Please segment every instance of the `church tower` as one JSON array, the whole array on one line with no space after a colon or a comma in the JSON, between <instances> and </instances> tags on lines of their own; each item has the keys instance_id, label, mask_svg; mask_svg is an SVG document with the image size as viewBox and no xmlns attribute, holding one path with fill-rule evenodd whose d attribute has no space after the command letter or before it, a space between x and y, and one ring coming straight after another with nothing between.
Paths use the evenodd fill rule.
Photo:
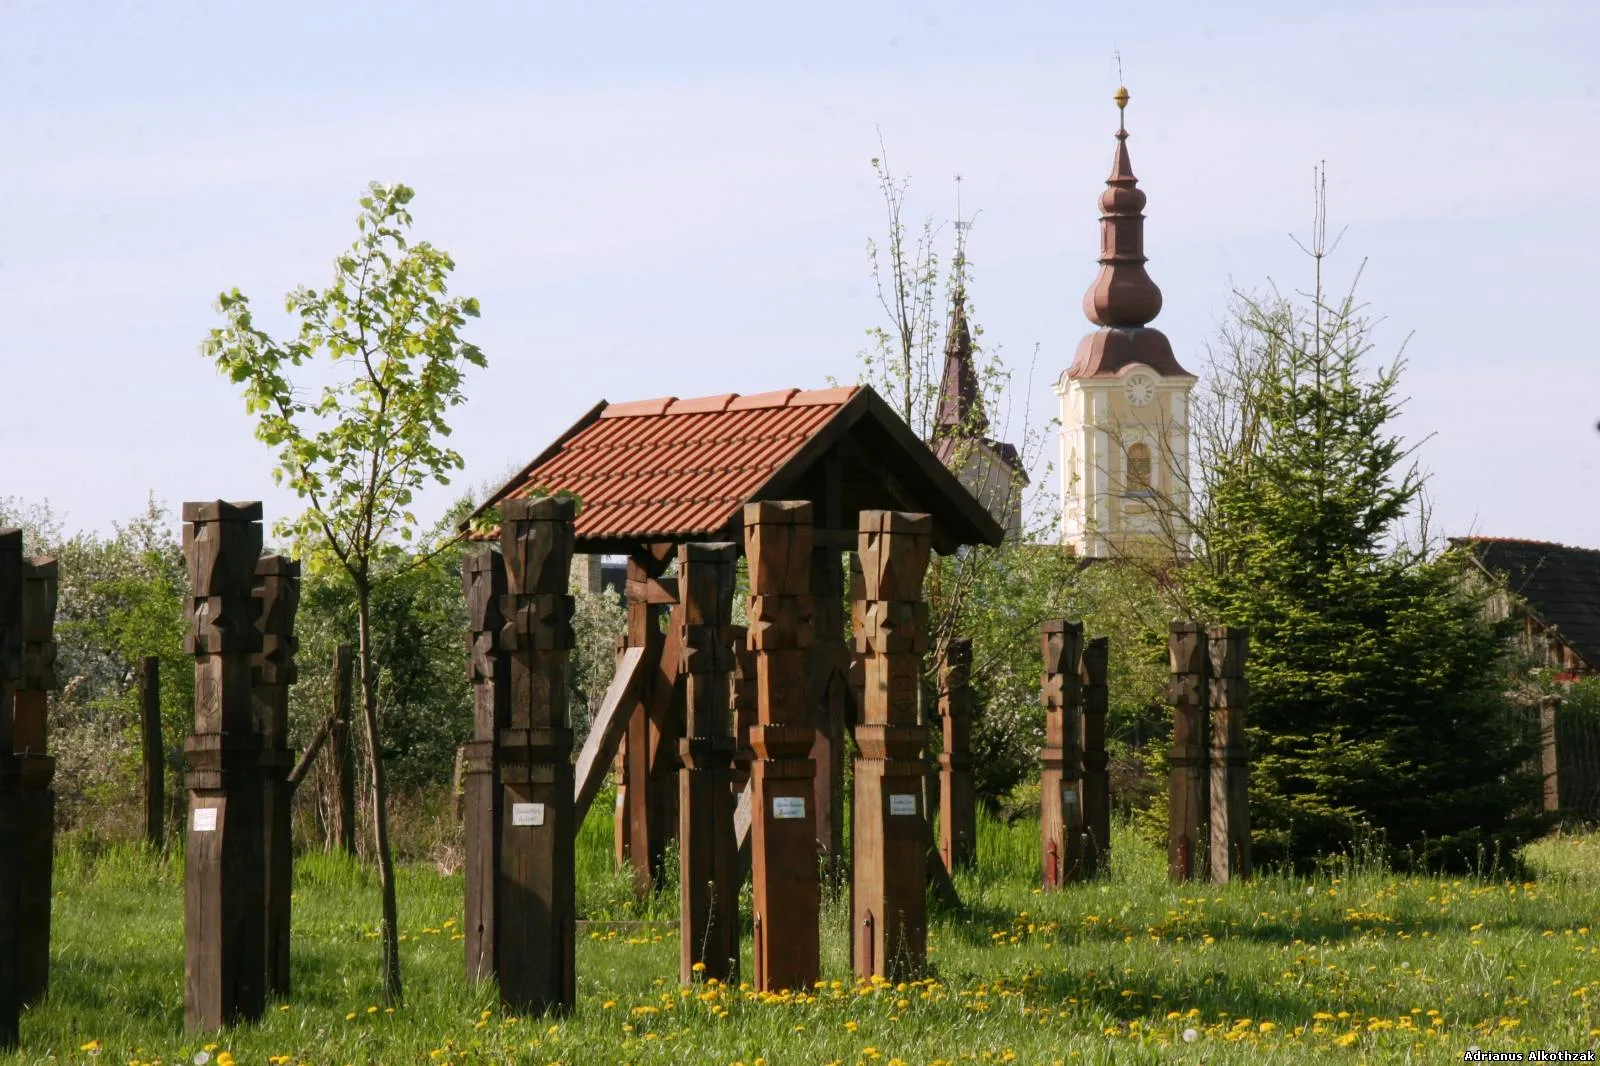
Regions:
<instances>
[{"instance_id":1,"label":"church tower","mask_svg":"<svg viewBox=\"0 0 1600 1066\"><path fill-rule=\"evenodd\" d=\"M1198 379L1178 364L1166 335L1148 325L1163 306L1160 290L1146 273L1143 249L1144 192L1138 188L1128 152L1125 122L1120 120L1113 166L1099 202L1101 211L1100 271L1082 301L1088 320L1099 328L1081 341L1072 365L1059 379L1054 390L1061 403L1062 541L1085 558L1117 558L1132 554L1185 553L1188 542L1189 396ZM1130 96L1122 87L1115 97L1122 118Z\"/></svg>"}]
</instances>

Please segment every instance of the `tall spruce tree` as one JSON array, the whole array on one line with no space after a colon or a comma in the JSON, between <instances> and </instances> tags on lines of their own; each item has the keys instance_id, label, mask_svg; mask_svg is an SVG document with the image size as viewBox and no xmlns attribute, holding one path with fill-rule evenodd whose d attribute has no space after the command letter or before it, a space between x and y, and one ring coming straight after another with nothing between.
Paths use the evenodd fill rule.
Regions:
<instances>
[{"instance_id":1,"label":"tall spruce tree","mask_svg":"<svg viewBox=\"0 0 1600 1066\"><path fill-rule=\"evenodd\" d=\"M1407 522L1421 516L1423 479L1393 428L1402 360L1371 373L1371 324L1352 297L1325 303L1320 283L1324 248L1319 200L1318 234L1311 250L1317 264L1318 287L1306 297L1243 301L1242 325L1254 355L1250 403L1258 431L1250 446L1224 455L1208 473L1209 519L1189 591L1203 617L1250 629L1251 818L1260 857L1305 867L1321 856L1374 842L1387 846L1389 857L1460 868L1509 851L1539 827L1530 805L1535 787L1524 765L1532 750L1507 703L1509 659L1504 635L1462 582L1460 561L1423 543L1408 543Z\"/></svg>"}]
</instances>

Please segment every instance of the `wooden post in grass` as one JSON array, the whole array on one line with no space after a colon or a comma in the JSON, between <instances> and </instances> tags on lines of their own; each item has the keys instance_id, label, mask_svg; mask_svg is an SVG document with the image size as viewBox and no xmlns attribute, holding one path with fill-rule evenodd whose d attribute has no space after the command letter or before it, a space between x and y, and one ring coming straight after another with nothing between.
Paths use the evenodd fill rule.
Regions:
<instances>
[{"instance_id":1,"label":"wooden post in grass","mask_svg":"<svg viewBox=\"0 0 1600 1066\"><path fill-rule=\"evenodd\" d=\"M261 765L264 809L263 843L266 872L265 929L265 965L267 994L286 999L290 992L291 895L293 886L292 787L288 779L296 755L288 743L289 688L296 680L294 623L299 600L300 563L281 555L267 555L257 561L253 593L262 649L255 654L252 676L252 694L263 745Z\"/></svg>"},{"instance_id":2,"label":"wooden post in grass","mask_svg":"<svg viewBox=\"0 0 1600 1066\"><path fill-rule=\"evenodd\" d=\"M58 599L58 569L55 559L38 557L24 561L21 603L21 673L15 696L12 745L19 762L18 829L19 907L18 918L18 993L21 1003L28 1004L42 998L48 986L53 858L54 796L51 786L55 764L48 752L47 693L57 687L55 667L57 649L53 629Z\"/></svg>"},{"instance_id":3,"label":"wooden post in grass","mask_svg":"<svg viewBox=\"0 0 1600 1066\"><path fill-rule=\"evenodd\" d=\"M750 578L748 643L756 658L758 721L752 729L752 801L753 955L757 991L810 990L819 975L819 916L820 892L813 793L815 764L809 757L813 742L810 708L805 704L804 667L812 641L811 612L812 505L804 501L772 501L747 504L744 510L745 549Z\"/></svg>"},{"instance_id":4,"label":"wooden post in grass","mask_svg":"<svg viewBox=\"0 0 1600 1066\"><path fill-rule=\"evenodd\" d=\"M502 1004L518 1012L568 1011L574 1005L575 855L573 736L568 717L567 661L574 642L569 576L574 543L575 502L566 496L502 501L501 543L507 591L500 645L509 662L508 719L496 738L495 759L499 775L499 864L496 895L497 969Z\"/></svg>"},{"instance_id":5,"label":"wooden post in grass","mask_svg":"<svg viewBox=\"0 0 1600 1066\"><path fill-rule=\"evenodd\" d=\"M1079 667L1084 632L1081 623L1051 619L1041 625L1041 649L1044 666L1041 699L1045 714L1045 734L1040 785L1041 811L1042 884L1048 891L1078 878L1081 870L1081 814L1078 748L1082 701Z\"/></svg>"},{"instance_id":6,"label":"wooden post in grass","mask_svg":"<svg viewBox=\"0 0 1600 1066\"><path fill-rule=\"evenodd\" d=\"M1082 650L1080 672L1082 711L1081 739L1083 832L1082 837L1082 872L1085 879L1106 875L1110 867L1110 826L1111 806L1106 738L1106 722L1108 710L1108 672L1109 638L1103 636L1089 639Z\"/></svg>"},{"instance_id":7,"label":"wooden post in grass","mask_svg":"<svg viewBox=\"0 0 1600 1066\"><path fill-rule=\"evenodd\" d=\"M1212 880L1220 883L1249 878L1251 871L1251 837L1248 798L1249 760L1244 728L1248 692L1244 671L1248 641L1247 630L1215 625L1208 630L1209 661L1210 805L1210 864Z\"/></svg>"},{"instance_id":8,"label":"wooden post in grass","mask_svg":"<svg viewBox=\"0 0 1600 1066\"><path fill-rule=\"evenodd\" d=\"M1195 621L1173 621L1169 627L1170 680L1167 693L1174 710L1174 727L1170 757L1168 859L1169 875L1173 881L1205 880L1209 848L1209 787L1206 710L1208 692L1209 654L1205 629Z\"/></svg>"},{"instance_id":9,"label":"wooden post in grass","mask_svg":"<svg viewBox=\"0 0 1600 1066\"><path fill-rule=\"evenodd\" d=\"M502 605L507 596L504 560L487 546L464 558L462 576L468 616L469 673L472 681L474 704L473 739L466 745L465 820L465 921L464 938L467 977L470 981L490 980L496 975L496 884L500 833L497 813L499 786L495 756L495 740L508 721L509 682L508 659L500 647L500 633L504 623Z\"/></svg>"},{"instance_id":10,"label":"wooden post in grass","mask_svg":"<svg viewBox=\"0 0 1600 1066\"><path fill-rule=\"evenodd\" d=\"M0 929L0 1049L16 1047L19 1041L19 1025L22 1002L19 968L19 944L21 865L18 854L21 840L19 821L20 760L14 755L12 707L22 672L23 588L24 584L23 537L19 529L0 529L0 857Z\"/></svg>"},{"instance_id":11,"label":"wooden post in grass","mask_svg":"<svg viewBox=\"0 0 1600 1066\"><path fill-rule=\"evenodd\" d=\"M629 718L625 743L626 760L622 782L627 791L623 811L627 820L625 855L633 871L635 890L643 896L658 882L668 838L666 822L668 810L661 777L665 764L676 760L676 736L672 740L671 758L661 749L670 709L671 690L664 693L662 673L667 642L658 621L666 607L661 596L650 595L662 589L659 579L671 557L660 552L642 549L629 556L625 589L628 646L644 649L643 669L645 677Z\"/></svg>"},{"instance_id":12,"label":"wooden post in grass","mask_svg":"<svg viewBox=\"0 0 1600 1066\"><path fill-rule=\"evenodd\" d=\"M972 866L976 857L976 801L972 770L971 741L972 696L970 685L972 647L970 638L953 637L946 644L940 703L942 728L942 751L939 757L940 775L940 849L946 869Z\"/></svg>"},{"instance_id":13,"label":"wooden post in grass","mask_svg":"<svg viewBox=\"0 0 1600 1066\"><path fill-rule=\"evenodd\" d=\"M252 618L252 585L262 546L261 503L184 503L184 546L191 590L186 606L186 650L195 657L195 731L185 742L189 815L185 854L185 1025L191 1031L213 1032L234 1021L259 1019L264 1009L265 877L263 836L262 743L251 696L252 659L261 649L261 637Z\"/></svg>"},{"instance_id":14,"label":"wooden post in grass","mask_svg":"<svg viewBox=\"0 0 1600 1066\"><path fill-rule=\"evenodd\" d=\"M734 654L729 638L739 545L690 543L680 547L678 577L685 629L681 645L681 670L686 678L685 736L680 742L679 852L680 872L680 983L691 984L697 976L736 984L739 949L739 873L733 823L734 796L729 789L734 751L730 701Z\"/></svg>"},{"instance_id":15,"label":"wooden post in grass","mask_svg":"<svg viewBox=\"0 0 1600 1066\"><path fill-rule=\"evenodd\" d=\"M928 515L868 510L860 513L858 531L863 577L862 628L855 633L856 649L864 655L866 692L855 734L859 754L855 762L853 828L853 964L857 977L879 976L895 981L914 979L925 969L927 864L931 842L922 801L926 736L919 709L922 655L928 648L927 607L920 594L931 550L932 520Z\"/></svg>"},{"instance_id":16,"label":"wooden post in grass","mask_svg":"<svg viewBox=\"0 0 1600 1066\"><path fill-rule=\"evenodd\" d=\"M357 852L355 751L352 734L352 695L355 660L355 648L347 644L339 644L335 651L333 686L333 722L329 736L331 764L334 770L337 844L343 852L353 858Z\"/></svg>"},{"instance_id":17,"label":"wooden post in grass","mask_svg":"<svg viewBox=\"0 0 1600 1066\"><path fill-rule=\"evenodd\" d=\"M143 821L144 837L147 846L156 851L164 850L166 804L164 766L164 745L161 722L160 677L160 659L156 656L143 657L139 678L141 730L141 774L144 805Z\"/></svg>"}]
</instances>

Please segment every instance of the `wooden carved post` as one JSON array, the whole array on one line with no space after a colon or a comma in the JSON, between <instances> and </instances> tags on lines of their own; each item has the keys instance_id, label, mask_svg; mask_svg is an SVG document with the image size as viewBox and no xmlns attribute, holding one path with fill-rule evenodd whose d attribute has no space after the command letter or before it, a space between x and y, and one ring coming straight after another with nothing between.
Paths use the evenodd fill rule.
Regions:
<instances>
[{"instance_id":1,"label":"wooden carved post","mask_svg":"<svg viewBox=\"0 0 1600 1066\"><path fill-rule=\"evenodd\" d=\"M1085 643L1081 658L1082 726L1081 740L1083 839L1082 871L1085 879L1103 875L1109 871L1111 806L1106 738L1106 721L1108 709L1108 685L1107 681L1109 640L1103 636L1090 639Z\"/></svg>"},{"instance_id":2,"label":"wooden carved post","mask_svg":"<svg viewBox=\"0 0 1600 1066\"><path fill-rule=\"evenodd\" d=\"M1041 647L1044 666L1041 700L1045 713L1045 739L1041 759L1041 829L1043 886L1051 890L1079 877L1081 870L1081 814L1078 747L1082 701L1079 667L1082 649L1082 624L1063 620L1049 620L1041 625Z\"/></svg>"},{"instance_id":3,"label":"wooden carved post","mask_svg":"<svg viewBox=\"0 0 1600 1066\"><path fill-rule=\"evenodd\" d=\"M334 771L338 847L346 854L353 857L357 852L356 802L356 779L354 751L352 740L352 695L355 659L355 648L346 644L339 644L335 654L333 700L333 723L330 730L331 760Z\"/></svg>"},{"instance_id":4,"label":"wooden carved post","mask_svg":"<svg viewBox=\"0 0 1600 1066\"><path fill-rule=\"evenodd\" d=\"M645 650L641 668L646 678L629 719L624 746L626 757L623 785L626 789L627 856L633 870L635 889L643 895L657 882L667 840L664 798L659 786L661 723L652 713L661 700L658 693L665 640L658 621L664 607L650 602L649 589L665 568L666 560L644 551L629 557L626 588L628 646Z\"/></svg>"},{"instance_id":5,"label":"wooden carved post","mask_svg":"<svg viewBox=\"0 0 1600 1066\"><path fill-rule=\"evenodd\" d=\"M678 577L685 624L680 662L686 678L686 735L680 743L680 981L686 985L695 979L697 964L703 968L702 977L736 982L739 947L738 895L741 880L734 837L734 797L729 787L734 749L730 702L734 655L731 643L732 601L739 547L730 544L686 544L680 548Z\"/></svg>"},{"instance_id":6,"label":"wooden carved post","mask_svg":"<svg viewBox=\"0 0 1600 1066\"><path fill-rule=\"evenodd\" d=\"M815 765L809 757L813 741L810 710L805 704L804 667L813 636L811 583L812 509L809 502L747 503L744 512L745 547L750 577L749 646L756 659L758 722L750 731L752 751L752 801L753 952L756 990L811 989L819 973L819 873L817 864L814 795Z\"/></svg>"},{"instance_id":7,"label":"wooden carved post","mask_svg":"<svg viewBox=\"0 0 1600 1066\"><path fill-rule=\"evenodd\" d=\"M1557 722L1561 701L1560 696L1545 696L1539 700L1539 767L1542 783L1542 810L1556 814L1560 809L1559 756Z\"/></svg>"},{"instance_id":8,"label":"wooden carved post","mask_svg":"<svg viewBox=\"0 0 1600 1066\"><path fill-rule=\"evenodd\" d=\"M253 593L262 647L253 660L252 695L256 709L256 727L260 730L264 747L261 763L265 819L263 841L266 872L265 961L267 994L286 998L290 990L290 897L293 885L292 838L292 787L287 780L296 753L288 745L289 686L296 681L294 622L299 599L300 563L280 555L268 555L257 561Z\"/></svg>"},{"instance_id":9,"label":"wooden carved post","mask_svg":"<svg viewBox=\"0 0 1600 1066\"><path fill-rule=\"evenodd\" d=\"M509 723L509 660L498 644L504 620L501 611L506 592L506 575L503 557L487 547L464 558L462 577L468 613L469 673L473 684L474 712L473 739L466 745L465 820L466 857L465 870L465 930L466 974L472 982L494 978L497 965L497 925L496 886L499 863L500 836L498 803L500 788L495 756L496 739Z\"/></svg>"},{"instance_id":10,"label":"wooden carved post","mask_svg":"<svg viewBox=\"0 0 1600 1066\"><path fill-rule=\"evenodd\" d=\"M58 596L58 573L56 560L42 557L24 561L21 603L21 673L15 696L12 744L19 761L17 864L20 876L18 996L24 1005L40 998L48 988L53 852L54 796L51 787L55 763L48 753L47 694L57 686L55 667L57 647L53 632Z\"/></svg>"},{"instance_id":11,"label":"wooden carved post","mask_svg":"<svg viewBox=\"0 0 1600 1066\"><path fill-rule=\"evenodd\" d=\"M19 1043L19 1022L22 1003L19 973L19 944L21 865L17 858L20 840L18 811L21 765L14 753L12 704L22 675L23 570L23 539L20 529L0 529L0 857L0 911L0 1048L13 1048Z\"/></svg>"},{"instance_id":12,"label":"wooden carved post","mask_svg":"<svg viewBox=\"0 0 1600 1066\"><path fill-rule=\"evenodd\" d=\"M1174 709L1173 743L1170 754L1168 876L1177 881L1204 879L1209 850L1209 795L1206 708L1209 659L1205 630L1194 621L1173 621L1169 628L1169 653L1171 673L1168 695Z\"/></svg>"},{"instance_id":13,"label":"wooden carved post","mask_svg":"<svg viewBox=\"0 0 1600 1066\"><path fill-rule=\"evenodd\" d=\"M261 503L233 504L217 501L183 504L184 539L191 593L185 609L190 626L185 649L195 657L195 733L186 739L188 808L185 873L185 1023L189 1030L214 1031L231 1022L260 1018L265 1003L265 878L261 773L262 737L256 725L251 690L253 656L261 650L261 637L253 621L252 586L262 546Z\"/></svg>"},{"instance_id":14,"label":"wooden carved post","mask_svg":"<svg viewBox=\"0 0 1600 1066\"><path fill-rule=\"evenodd\" d=\"M155 656L143 657L139 678L141 729L141 773L144 804L144 838L149 847L158 851L165 847L165 809L164 744L161 725L160 660Z\"/></svg>"},{"instance_id":15,"label":"wooden carved post","mask_svg":"<svg viewBox=\"0 0 1600 1066\"><path fill-rule=\"evenodd\" d=\"M568 715L567 667L574 636L571 623L575 604L568 591L574 536L575 503L568 497L503 501L501 543L507 582L500 645L509 662L509 719L497 738L496 762L499 770L499 865L496 895L497 969L502 1003L518 1012L569 1011L574 1003L575 857L573 738Z\"/></svg>"},{"instance_id":16,"label":"wooden carved post","mask_svg":"<svg viewBox=\"0 0 1600 1066\"><path fill-rule=\"evenodd\" d=\"M890 511L861 511L858 552L863 570L862 628L856 632L856 649L864 654L865 701L855 733L859 753L855 765L853 836L853 964L858 977L880 976L896 981L920 975L926 964L926 904L928 833L922 803L926 733L919 713L921 658L928 646L927 607L920 595L931 549L932 518Z\"/></svg>"},{"instance_id":17,"label":"wooden carved post","mask_svg":"<svg viewBox=\"0 0 1600 1066\"><path fill-rule=\"evenodd\" d=\"M1248 694L1244 671L1248 640L1247 630L1215 625L1208 630L1210 678L1210 862L1212 879L1218 883L1249 878L1251 871L1251 836L1248 799L1249 763L1244 727Z\"/></svg>"},{"instance_id":18,"label":"wooden carved post","mask_svg":"<svg viewBox=\"0 0 1600 1066\"><path fill-rule=\"evenodd\" d=\"M942 683L941 709L943 749L939 757L940 773L940 850L947 870L973 865L976 857L976 800L972 770L971 741L972 694L970 689L971 639L950 638L946 645Z\"/></svg>"}]
</instances>

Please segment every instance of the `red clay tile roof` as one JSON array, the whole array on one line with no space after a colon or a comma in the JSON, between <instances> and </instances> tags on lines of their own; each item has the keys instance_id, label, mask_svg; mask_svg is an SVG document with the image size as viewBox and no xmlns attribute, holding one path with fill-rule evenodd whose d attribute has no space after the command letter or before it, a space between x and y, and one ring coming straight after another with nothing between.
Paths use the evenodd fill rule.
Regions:
<instances>
[{"instance_id":1,"label":"red clay tile roof","mask_svg":"<svg viewBox=\"0 0 1600 1066\"><path fill-rule=\"evenodd\" d=\"M523 498L539 490L566 490L583 501L574 529L579 539L672 538L711 535L723 529L745 503L819 431L859 390L855 387L805 391L795 389L745 396L731 394L683 400L672 397L605 405L514 479L515 486L494 499Z\"/></svg>"},{"instance_id":2,"label":"red clay tile roof","mask_svg":"<svg viewBox=\"0 0 1600 1066\"><path fill-rule=\"evenodd\" d=\"M461 527L472 540L492 540L498 533L472 524L502 499L527 497L540 492L571 492L582 501L574 528L580 552L627 550L633 545L737 535L742 505L776 492L812 499L820 477L839 477L836 504L846 516L872 507L931 513L935 517L934 547L943 553L963 544L999 544L1005 533L986 510L872 389L865 386L806 391L794 389L744 396L729 394L684 400L671 397L617 404L600 403L486 501ZM828 457L835 474L823 475L823 457Z\"/></svg>"}]
</instances>

